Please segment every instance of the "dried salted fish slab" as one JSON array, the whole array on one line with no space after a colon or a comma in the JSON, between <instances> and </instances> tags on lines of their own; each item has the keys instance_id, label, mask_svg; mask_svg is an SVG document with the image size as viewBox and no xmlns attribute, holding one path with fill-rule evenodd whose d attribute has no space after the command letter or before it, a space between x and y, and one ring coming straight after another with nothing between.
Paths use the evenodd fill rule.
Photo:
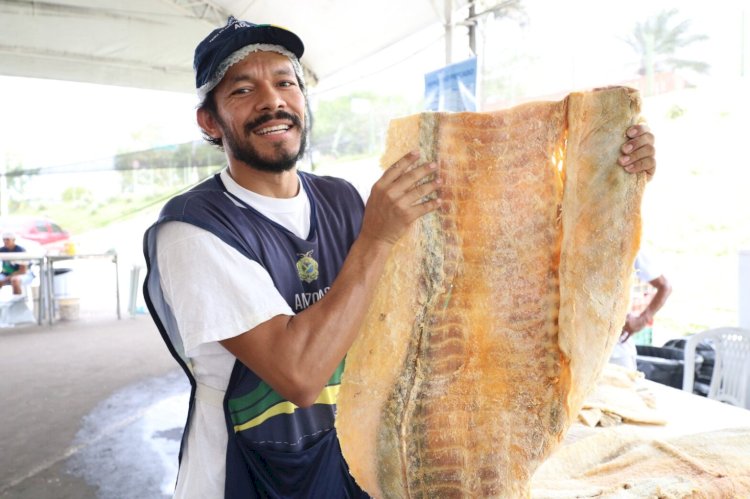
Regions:
<instances>
[{"instance_id":1,"label":"dried salted fish slab","mask_svg":"<svg viewBox=\"0 0 750 499\"><path fill-rule=\"evenodd\" d=\"M625 173L616 161L627 128L639 115L639 96L631 89L617 88L572 95L559 102L534 102L496 113L427 113L396 120L391 124L383 165L389 165L408 151L419 148L425 160L437 159L443 184L444 210L422 218L394 248L360 335L350 351L338 401L337 427L343 451L355 479L375 497L527 497L531 474L559 443L606 361L625 316L629 278L640 235L640 200L645 178Z\"/></svg>"},{"instance_id":2,"label":"dried salted fish slab","mask_svg":"<svg viewBox=\"0 0 750 499\"><path fill-rule=\"evenodd\" d=\"M610 429L563 447L541 466L532 481L532 498L537 499L570 499L584 497L609 498L681 498L702 499L750 497L750 460L747 453L750 448L750 427L712 431L663 439L642 438L634 434Z\"/></svg>"}]
</instances>

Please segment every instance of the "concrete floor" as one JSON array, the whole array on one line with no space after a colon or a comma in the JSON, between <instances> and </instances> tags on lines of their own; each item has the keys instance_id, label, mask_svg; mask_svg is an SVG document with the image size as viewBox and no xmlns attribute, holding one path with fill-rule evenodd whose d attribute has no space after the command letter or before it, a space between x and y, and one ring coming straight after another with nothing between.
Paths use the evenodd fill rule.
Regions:
<instances>
[{"instance_id":1,"label":"concrete floor","mask_svg":"<svg viewBox=\"0 0 750 499\"><path fill-rule=\"evenodd\" d=\"M141 499L169 497L174 484L178 449L187 407L188 383L167 350L148 315L124 316L119 321L112 310L94 314L83 314L78 320L60 321L50 325L24 325L0 330L0 497L37 499L136 498Z\"/></svg>"}]
</instances>

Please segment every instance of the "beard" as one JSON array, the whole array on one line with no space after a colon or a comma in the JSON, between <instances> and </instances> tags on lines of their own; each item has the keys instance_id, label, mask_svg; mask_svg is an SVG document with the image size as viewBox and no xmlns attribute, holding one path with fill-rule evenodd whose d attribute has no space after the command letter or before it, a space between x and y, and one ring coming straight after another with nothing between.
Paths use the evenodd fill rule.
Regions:
<instances>
[{"instance_id":1,"label":"beard","mask_svg":"<svg viewBox=\"0 0 750 499\"><path fill-rule=\"evenodd\" d=\"M217 121L223 132L223 139L234 158L258 170L276 173L281 173L292 169L304 154L307 146L307 127L303 126L299 117L285 111L277 111L276 113L264 115L244 125L243 130L245 136L241 139L217 116ZM257 149L248 140L244 140L252 134L252 130L273 119L281 119L290 120L301 132L299 149L295 152L285 150L282 142L274 145L275 150L271 157L263 157Z\"/></svg>"}]
</instances>

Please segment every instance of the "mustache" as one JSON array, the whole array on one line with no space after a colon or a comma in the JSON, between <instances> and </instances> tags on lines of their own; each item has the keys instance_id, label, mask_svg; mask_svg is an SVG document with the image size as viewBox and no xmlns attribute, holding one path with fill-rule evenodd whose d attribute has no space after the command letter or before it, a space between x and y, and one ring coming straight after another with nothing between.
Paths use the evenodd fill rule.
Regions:
<instances>
[{"instance_id":1,"label":"mustache","mask_svg":"<svg viewBox=\"0 0 750 499\"><path fill-rule=\"evenodd\" d=\"M269 113L261 116L245 124L243 128L246 135L250 134L252 130L266 123L275 119L280 120L288 120L292 122L294 126L302 128L302 124L301 120L297 115L281 110L274 113Z\"/></svg>"}]
</instances>

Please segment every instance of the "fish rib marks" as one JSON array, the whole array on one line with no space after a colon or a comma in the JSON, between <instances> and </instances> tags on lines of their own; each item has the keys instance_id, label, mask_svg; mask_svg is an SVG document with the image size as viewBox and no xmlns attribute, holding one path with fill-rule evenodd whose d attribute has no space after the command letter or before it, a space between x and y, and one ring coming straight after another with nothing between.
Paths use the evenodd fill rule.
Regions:
<instances>
[{"instance_id":1,"label":"fish rib marks","mask_svg":"<svg viewBox=\"0 0 750 499\"><path fill-rule=\"evenodd\" d=\"M408 400L404 405L399 434L410 442L401 446L402 475L408 490L406 497L425 497L436 494L435 486L440 483L440 495L499 494L497 467L476 459L479 441L467 441L465 433L454 429L477 426L491 418L486 415L503 407L517 408L520 421L516 421L508 439L495 435L505 445L482 450L487 463L506 463L499 468L517 470L513 455L525 461L544 453L544 446L530 453L525 447L513 449L513 442L529 440L526 429L543 426L559 426L560 407L549 410L547 421L540 421L534 409L541 404L555 404L555 395L526 397L511 393L493 392L492 383L479 379L461 378L461 370L468 361L504 364L503 374L509 382L519 384L537 383L553 389L560 359L556 344L559 297L556 278L558 254L548 248L559 248L560 231L558 215L560 200L558 171L552 167L530 172L525 166L541 158L551 158L561 139L554 135L546 137L537 151L488 158L471 147L456 149L451 144L461 143L487 147L498 135L522 141L512 122L487 120L469 127L455 115L423 115L419 135L434 148L421 148L423 159L446 158L451 164L439 164L445 185L442 194L454 211L424 218L422 239L425 243L421 283L426 300L414 329L419 331L419 346L413 350L417 359L410 358ZM485 227L470 223L472 217L511 219L519 212L526 214L521 224L501 224ZM489 324L469 324L465 310L481 309L481 315L493 317ZM531 198L522 194L524 184L547 185L547 192ZM499 196L502 201L494 213L482 213L493 206L483 201L483 197ZM477 282L477 269L498 269L491 279ZM529 246L549 255L540 267L538 255L529 255ZM472 407L454 408L462 400L487 401ZM475 433L484 439L498 432L490 428ZM495 359L482 358L482 351L493 351ZM469 333L480 338L481 343L469 341ZM485 470L477 474L464 472L469 469ZM451 135L453 140L443 141L440 135ZM505 292L512 285L514 293Z\"/></svg>"},{"instance_id":2,"label":"fish rib marks","mask_svg":"<svg viewBox=\"0 0 750 499\"><path fill-rule=\"evenodd\" d=\"M627 299L619 284L634 259L634 248L621 248L597 237L589 220L606 229L608 218L594 216L609 209L614 189L625 207L606 215L638 227L622 215L637 206L639 191L609 156L617 154L620 139L594 121L592 133L586 128L590 109L617 107L606 99L621 101L628 94L607 92L574 101L576 128L569 127L569 101L531 103L497 113L427 113L398 120L390 127L384 166L418 147L423 161L437 161L441 179L442 209L418 220L394 248L360 336L350 350L342 384L337 423L341 444L353 475L371 495L384 498L528 497L531 475L562 438L586 386L608 354L606 344L621 316L620 308ZM610 266L617 262L617 275L584 275L587 259L598 259ZM585 295L591 277L602 280L595 301ZM577 210L591 198L603 205L587 205L586 219ZM632 110L617 109L617 117L632 119ZM606 259L601 259L599 245L608 243ZM627 123L617 121L610 129L623 131ZM607 168L606 176L596 168Z\"/></svg>"}]
</instances>

